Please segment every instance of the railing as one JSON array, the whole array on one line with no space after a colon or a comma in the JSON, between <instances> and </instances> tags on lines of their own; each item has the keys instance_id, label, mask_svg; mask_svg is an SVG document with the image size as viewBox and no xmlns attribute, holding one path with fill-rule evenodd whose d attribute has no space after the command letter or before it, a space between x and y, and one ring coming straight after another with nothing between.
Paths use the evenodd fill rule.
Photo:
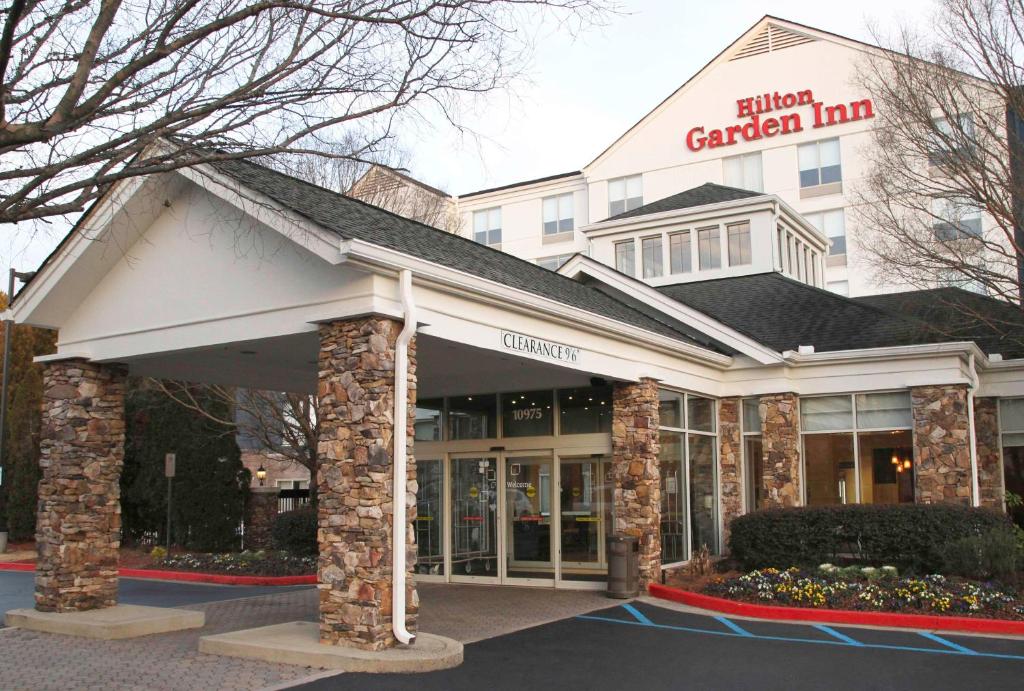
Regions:
<instances>
[{"instance_id":1,"label":"railing","mask_svg":"<svg viewBox=\"0 0 1024 691\"><path fill-rule=\"evenodd\" d=\"M293 510L309 504L310 491L308 489L283 489L279 490L278 499L278 513L281 513Z\"/></svg>"}]
</instances>

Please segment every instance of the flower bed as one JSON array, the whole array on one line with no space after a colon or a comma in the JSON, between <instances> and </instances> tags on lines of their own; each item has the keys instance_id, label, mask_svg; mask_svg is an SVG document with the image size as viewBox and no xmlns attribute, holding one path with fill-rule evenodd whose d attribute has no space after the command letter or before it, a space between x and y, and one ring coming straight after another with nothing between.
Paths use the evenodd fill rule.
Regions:
<instances>
[{"instance_id":1,"label":"flower bed","mask_svg":"<svg viewBox=\"0 0 1024 691\"><path fill-rule=\"evenodd\" d=\"M312 574L316 572L317 560L316 556L298 556L282 551L244 551L237 553L174 553L165 556L158 554L154 556L152 567L160 569L257 576L288 576Z\"/></svg>"},{"instance_id":2,"label":"flower bed","mask_svg":"<svg viewBox=\"0 0 1024 691\"><path fill-rule=\"evenodd\" d=\"M954 616L977 616L1024 620L1024 601L1015 593L992 583L982 583L933 575L918 578L900 577L893 567L871 568L848 567L841 569L825 564L816 571L802 570L794 567L786 570L767 568L728 578L714 577L702 588L705 594L753 603L828 609L915 613Z\"/></svg>"}]
</instances>

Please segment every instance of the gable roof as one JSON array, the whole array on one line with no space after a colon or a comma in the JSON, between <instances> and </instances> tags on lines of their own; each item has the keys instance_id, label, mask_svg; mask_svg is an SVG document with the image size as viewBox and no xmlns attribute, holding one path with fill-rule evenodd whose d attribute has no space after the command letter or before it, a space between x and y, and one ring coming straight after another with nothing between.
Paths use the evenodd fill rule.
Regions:
<instances>
[{"instance_id":1,"label":"gable roof","mask_svg":"<svg viewBox=\"0 0 1024 691\"><path fill-rule=\"evenodd\" d=\"M214 169L247 188L260 193L343 239L360 240L537 295L710 351L707 346L651 316L642 313L600 291L527 261L460 236L422 224L385 210L246 160L230 160L210 164Z\"/></svg>"},{"instance_id":2,"label":"gable roof","mask_svg":"<svg viewBox=\"0 0 1024 691\"><path fill-rule=\"evenodd\" d=\"M972 329L938 327L947 325L941 315L928 309L935 309L934 291L919 291L894 295L851 299L802 283L778 273L764 273L753 275L663 286L658 290L675 300L709 315L740 332L779 351L795 350L800 346L814 346L816 352L874 348L972 340L988 352L1001 352L1008 357L1024 356L1022 345L1011 351L1005 338L1001 350L988 350L981 344L999 336L982 324L974 323ZM1017 341L1024 343L1024 317L1012 326ZM951 305L955 296L970 299L968 292L948 287ZM902 303L917 306L917 311L905 311Z\"/></svg>"},{"instance_id":3,"label":"gable roof","mask_svg":"<svg viewBox=\"0 0 1024 691\"><path fill-rule=\"evenodd\" d=\"M762 193L708 182L702 185L684 191L611 217L604 220L611 221L642 216L655 213L677 210L717 203L755 197L766 196Z\"/></svg>"}]
</instances>

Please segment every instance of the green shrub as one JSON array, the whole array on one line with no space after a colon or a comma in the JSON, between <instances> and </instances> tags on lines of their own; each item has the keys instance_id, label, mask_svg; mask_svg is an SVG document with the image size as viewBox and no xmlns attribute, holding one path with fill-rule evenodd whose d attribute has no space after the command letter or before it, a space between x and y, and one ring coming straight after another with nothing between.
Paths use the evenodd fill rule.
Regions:
<instances>
[{"instance_id":1,"label":"green shrub","mask_svg":"<svg viewBox=\"0 0 1024 691\"><path fill-rule=\"evenodd\" d=\"M272 539L275 547L296 555L310 555L318 553L317 530L317 512L308 506L278 514L275 519L271 529Z\"/></svg>"},{"instance_id":2,"label":"green shrub","mask_svg":"<svg viewBox=\"0 0 1024 691\"><path fill-rule=\"evenodd\" d=\"M946 565L945 546L959 540L998 532L1013 537L1011 523L1005 515L991 510L953 504L903 505L851 505L760 510L737 518L731 524L730 548L733 556L747 569L768 567L815 566L824 562L856 562L864 564L893 565L904 571L927 573L941 571Z\"/></svg>"},{"instance_id":3,"label":"green shrub","mask_svg":"<svg viewBox=\"0 0 1024 691\"><path fill-rule=\"evenodd\" d=\"M944 561L944 574L953 575L982 580L990 578L1005 580L1014 579L1021 559L1016 537L1012 531L1002 530L992 530L977 536L965 537L944 545L941 551Z\"/></svg>"}]
</instances>

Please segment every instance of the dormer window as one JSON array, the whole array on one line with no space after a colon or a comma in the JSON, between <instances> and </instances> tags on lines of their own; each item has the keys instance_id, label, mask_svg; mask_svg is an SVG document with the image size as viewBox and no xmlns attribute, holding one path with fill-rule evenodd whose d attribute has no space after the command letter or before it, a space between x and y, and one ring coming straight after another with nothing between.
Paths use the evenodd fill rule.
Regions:
<instances>
[{"instance_id":1,"label":"dormer window","mask_svg":"<svg viewBox=\"0 0 1024 691\"><path fill-rule=\"evenodd\" d=\"M691 232L688 230L669 234L670 273L675 274L688 273L692 271L692 254Z\"/></svg>"},{"instance_id":2,"label":"dormer window","mask_svg":"<svg viewBox=\"0 0 1024 691\"><path fill-rule=\"evenodd\" d=\"M616 242L614 246L615 254L616 269L620 272L630 276L635 276L636 272L635 265L635 242L631 239L626 241Z\"/></svg>"},{"instance_id":3,"label":"dormer window","mask_svg":"<svg viewBox=\"0 0 1024 691\"><path fill-rule=\"evenodd\" d=\"M720 235L719 226L713 226L704 228L697 229L698 241L698 253L699 255L698 264L701 271L721 268L721 256Z\"/></svg>"},{"instance_id":4,"label":"dormer window","mask_svg":"<svg viewBox=\"0 0 1024 691\"><path fill-rule=\"evenodd\" d=\"M752 264L750 228L750 222L744 222L731 224L727 226L728 243L728 250L729 266L735 266Z\"/></svg>"},{"instance_id":5,"label":"dormer window","mask_svg":"<svg viewBox=\"0 0 1024 691\"><path fill-rule=\"evenodd\" d=\"M641 252L643 272L643 279L654 278L662 276L663 271L662 239L660 235L656 236L643 238L641 241Z\"/></svg>"}]
</instances>

